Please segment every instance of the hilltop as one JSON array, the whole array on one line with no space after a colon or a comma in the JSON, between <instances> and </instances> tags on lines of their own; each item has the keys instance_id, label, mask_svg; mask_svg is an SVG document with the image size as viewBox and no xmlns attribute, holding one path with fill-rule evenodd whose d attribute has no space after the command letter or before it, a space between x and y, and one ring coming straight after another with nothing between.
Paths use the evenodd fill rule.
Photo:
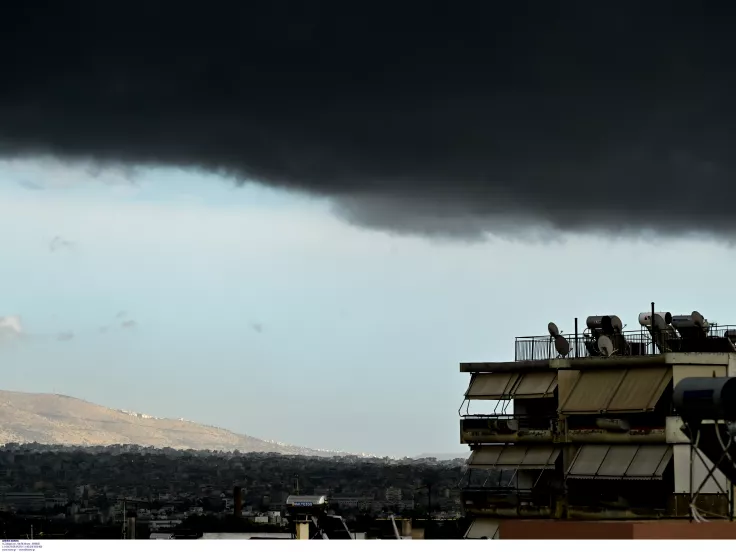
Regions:
<instances>
[{"instance_id":1,"label":"hilltop","mask_svg":"<svg viewBox=\"0 0 736 552\"><path fill-rule=\"evenodd\" d=\"M154 417L127 411L111 409L82 400L64 395L0 391L0 442L56 444L60 445L103 446L117 444L134 444L159 448L214 450L250 452L271 452L291 455L334 456L340 453L311 449L263 440L222 429L188 421Z\"/></svg>"}]
</instances>

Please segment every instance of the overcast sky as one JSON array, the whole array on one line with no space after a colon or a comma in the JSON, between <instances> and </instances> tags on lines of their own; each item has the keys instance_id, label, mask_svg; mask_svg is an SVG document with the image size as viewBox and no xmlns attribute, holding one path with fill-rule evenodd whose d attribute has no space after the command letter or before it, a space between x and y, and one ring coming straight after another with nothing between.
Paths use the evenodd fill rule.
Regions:
<instances>
[{"instance_id":1,"label":"overcast sky","mask_svg":"<svg viewBox=\"0 0 736 552\"><path fill-rule=\"evenodd\" d=\"M544 334L549 320L572 332L574 317L613 312L634 328L638 314L656 300L658 309L689 313L695 309L724 325L730 322L730 276L736 273L733 249L705 241L661 240L610 240L570 235L549 243L508 242L491 238L482 244L395 235L348 225L334 215L327 202L254 186L236 188L215 176L171 170L148 170L126 173L32 159L2 163L0 170L0 272L5 289L0 316L18 316L0 330L4 389L68 394L110 407L136 410L159 416L182 417L252 435L306 446L393 455L466 451L459 443L458 411L468 379L459 373L459 362L513 359L515 335Z\"/></svg>"}]
</instances>

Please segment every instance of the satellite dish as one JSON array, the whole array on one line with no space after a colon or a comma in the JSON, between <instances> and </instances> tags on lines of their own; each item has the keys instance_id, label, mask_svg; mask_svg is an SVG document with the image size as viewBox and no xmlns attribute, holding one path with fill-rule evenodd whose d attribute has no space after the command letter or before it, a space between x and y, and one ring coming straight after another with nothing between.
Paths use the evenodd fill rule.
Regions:
<instances>
[{"instance_id":1,"label":"satellite dish","mask_svg":"<svg viewBox=\"0 0 736 552\"><path fill-rule=\"evenodd\" d=\"M560 335L560 334L559 330L557 326L554 322L550 322L548 325L548 331L551 337L556 337Z\"/></svg>"},{"instance_id":2,"label":"satellite dish","mask_svg":"<svg viewBox=\"0 0 736 552\"><path fill-rule=\"evenodd\" d=\"M608 336L602 335L598 339L597 343L598 349L602 356L608 357L612 355L614 351L612 340Z\"/></svg>"},{"instance_id":3,"label":"satellite dish","mask_svg":"<svg viewBox=\"0 0 736 552\"><path fill-rule=\"evenodd\" d=\"M570 352L570 345L567 339L560 335L554 336L555 348L558 354L562 357L566 357Z\"/></svg>"}]
</instances>

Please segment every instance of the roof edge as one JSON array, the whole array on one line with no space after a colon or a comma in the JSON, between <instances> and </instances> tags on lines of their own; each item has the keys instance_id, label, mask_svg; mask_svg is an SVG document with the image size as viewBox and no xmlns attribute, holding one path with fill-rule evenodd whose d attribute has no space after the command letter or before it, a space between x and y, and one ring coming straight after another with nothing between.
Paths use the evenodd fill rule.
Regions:
<instances>
[{"instance_id":1,"label":"roof edge","mask_svg":"<svg viewBox=\"0 0 736 552\"><path fill-rule=\"evenodd\" d=\"M719 364L714 357L720 357L722 363L729 353L707 353L703 358L691 359L679 358L684 355L693 353L664 354L641 356L623 356L601 357L567 358L526 361L486 362L469 362L460 364L460 373L466 373L513 372L517 373L546 371L625 368L630 367L660 367L664 364Z\"/></svg>"}]
</instances>

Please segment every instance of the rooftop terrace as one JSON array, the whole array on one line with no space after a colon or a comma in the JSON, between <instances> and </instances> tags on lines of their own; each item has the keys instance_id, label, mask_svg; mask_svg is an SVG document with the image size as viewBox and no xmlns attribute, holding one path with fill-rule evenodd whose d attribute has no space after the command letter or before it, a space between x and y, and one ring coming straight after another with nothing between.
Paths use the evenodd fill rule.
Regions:
<instances>
[{"instance_id":1,"label":"rooftop terrace","mask_svg":"<svg viewBox=\"0 0 736 552\"><path fill-rule=\"evenodd\" d=\"M578 358L608 356L640 356L676 352L736 352L736 326L710 324L696 312L691 315L673 317L668 313L655 313L655 325L648 324L649 316L646 312L640 315L641 328L636 330L624 330L618 318L612 315L588 317L582 332L564 334L557 332L557 326L550 322L548 335L516 337L514 361L547 360L557 358Z\"/></svg>"}]
</instances>

